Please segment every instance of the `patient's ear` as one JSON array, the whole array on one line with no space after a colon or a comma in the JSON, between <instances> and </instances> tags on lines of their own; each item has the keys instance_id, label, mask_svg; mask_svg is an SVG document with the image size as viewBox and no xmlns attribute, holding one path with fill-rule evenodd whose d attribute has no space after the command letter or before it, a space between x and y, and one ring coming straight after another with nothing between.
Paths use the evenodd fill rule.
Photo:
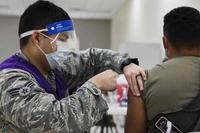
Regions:
<instances>
[{"instance_id":1,"label":"patient's ear","mask_svg":"<svg viewBox=\"0 0 200 133\"><path fill-rule=\"evenodd\" d=\"M167 38L165 37L167 36L163 36L162 38L163 42L163 47L166 49L168 49L168 44L169 46L168 42L169 43Z\"/></svg>"}]
</instances>

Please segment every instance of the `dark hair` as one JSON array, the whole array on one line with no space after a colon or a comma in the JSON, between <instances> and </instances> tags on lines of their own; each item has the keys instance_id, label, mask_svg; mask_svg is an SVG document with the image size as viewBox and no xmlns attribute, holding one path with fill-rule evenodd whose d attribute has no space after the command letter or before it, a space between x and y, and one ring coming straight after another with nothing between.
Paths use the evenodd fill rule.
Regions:
<instances>
[{"instance_id":1,"label":"dark hair","mask_svg":"<svg viewBox=\"0 0 200 133\"><path fill-rule=\"evenodd\" d=\"M164 16L164 26L163 28L164 34L167 38L177 50L184 49L184 48L191 49L196 48L200 48L200 12L196 9L189 7L178 7L180 8L176 8L171 11Z\"/></svg>"},{"instance_id":2,"label":"dark hair","mask_svg":"<svg viewBox=\"0 0 200 133\"><path fill-rule=\"evenodd\" d=\"M25 10L20 19L19 24L18 35L30 30L41 29L46 28L46 25L52 23L59 21L65 20L69 20L71 19L67 13L67 12L63 10L63 9L48 1L39 0L31 5ZM20 40L20 49L23 49L26 45L28 42L30 36L28 36L21 39Z\"/></svg>"}]
</instances>

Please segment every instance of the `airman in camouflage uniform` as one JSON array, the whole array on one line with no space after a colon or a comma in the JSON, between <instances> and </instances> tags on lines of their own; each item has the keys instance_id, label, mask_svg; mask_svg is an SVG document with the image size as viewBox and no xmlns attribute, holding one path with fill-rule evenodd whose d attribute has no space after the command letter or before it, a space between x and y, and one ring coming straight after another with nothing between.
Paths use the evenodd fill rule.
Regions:
<instances>
[{"instance_id":1,"label":"airman in camouflage uniform","mask_svg":"<svg viewBox=\"0 0 200 133\"><path fill-rule=\"evenodd\" d=\"M97 72L105 71L108 68L112 68L118 72L121 72L119 68L122 61L128 57L127 55L121 56L118 54L108 50L94 49L89 49L86 51L82 52L80 56L73 56L73 60L80 60L81 63L76 64L72 64L64 60L60 61L60 66L63 66L62 70L65 74L65 77L68 82L67 83L70 89L76 86L80 82L84 83L77 91L76 93L65 98L59 101L51 94L46 93L44 89L39 86L33 76L25 71L18 69L5 69L0 72L0 96L1 100L0 105L0 118L1 132L17 132L21 133L29 131L30 132L61 132L66 133L68 132L79 133L82 131L86 131L94 124L101 119L102 115L106 112L108 108L106 102L103 98L99 89L92 83L87 80L91 77ZM77 75L72 75L67 73L69 68L76 68L78 72ZM53 75L48 75L47 80L51 81L54 79ZM20 52L16 54L24 59L26 57ZM54 86L54 82L49 82Z\"/></svg>"}]
</instances>

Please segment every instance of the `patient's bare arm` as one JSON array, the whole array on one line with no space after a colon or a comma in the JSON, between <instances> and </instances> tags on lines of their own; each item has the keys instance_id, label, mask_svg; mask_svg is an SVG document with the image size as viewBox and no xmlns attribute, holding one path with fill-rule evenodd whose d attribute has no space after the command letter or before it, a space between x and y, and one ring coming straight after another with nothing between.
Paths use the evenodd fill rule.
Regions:
<instances>
[{"instance_id":1,"label":"patient's bare arm","mask_svg":"<svg viewBox=\"0 0 200 133\"><path fill-rule=\"evenodd\" d=\"M133 96L130 90L129 89L128 98L128 107L126 120L125 133L145 133L146 131L146 119L144 103L141 97Z\"/></svg>"}]
</instances>

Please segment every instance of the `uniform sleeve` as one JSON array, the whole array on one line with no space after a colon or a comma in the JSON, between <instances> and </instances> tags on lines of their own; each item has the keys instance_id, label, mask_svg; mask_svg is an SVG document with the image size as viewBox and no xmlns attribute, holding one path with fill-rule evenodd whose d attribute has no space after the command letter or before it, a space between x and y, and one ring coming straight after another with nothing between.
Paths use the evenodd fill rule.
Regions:
<instances>
[{"instance_id":1,"label":"uniform sleeve","mask_svg":"<svg viewBox=\"0 0 200 133\"><path fill-rule=\"evenodd\" d=\"M80 84L83 83L95 75L108 69L111 69L117 72L118 73L122 73L122 71L120 69L122 62L128 58L129 58L128 54L121 54L117 52L115 52L111 50L105 49L89 48L88 50L82 51L78 54L74 53L64 53L66 58L60 59L59 62L59 66L61 66L67 80L68 84L68 86L74 85L78 83Z\"/></svg>"},{"instance_id":2,"label":"uniform sleeve","mask_svg":"<svg viewBox=\"0 0 200 133\"><path fill-rule=\"evenodd\" d=\"M87 82L80 87L75 94L65 98L59 101L51 94L45 93L45 91L37 85L37 83L32 79L30 75L23 74L18 72L8 72L5 74L0 74L0 86L1 90L0 94L1 102L1 110L6 120L22 130L32 132L65 132L80 133L89 129L93 125L101 119L102 115L106 112L108 108L106 102L103 98L101 94L100 89L99 91L93 83Z\"/></svg>"},{"instance_id":3,"label":"uniform sleeve","mask_svg":"<svg viewBox=\"0 0 200 133\"><path fill-rule=\"evenodd\" d=\"M120 67L122 63L122 62L128 58L129 58L128 54L121 54L117 52L111 51L113 50L103 49L99 49L91 48L84 51L81 53L81 57L84 61L83 60L83 64L90 64L89 65L92 69L93 67L94 73L98 73L103 71L107 69L112 69L117 72L120 73L122 73L121 69L120 71ZM84 65L85 66L83 69L83 70L88 68L86 67L88 66ZM83 66L82 63L81 66Z\"/></svg>"}]
</instances>

